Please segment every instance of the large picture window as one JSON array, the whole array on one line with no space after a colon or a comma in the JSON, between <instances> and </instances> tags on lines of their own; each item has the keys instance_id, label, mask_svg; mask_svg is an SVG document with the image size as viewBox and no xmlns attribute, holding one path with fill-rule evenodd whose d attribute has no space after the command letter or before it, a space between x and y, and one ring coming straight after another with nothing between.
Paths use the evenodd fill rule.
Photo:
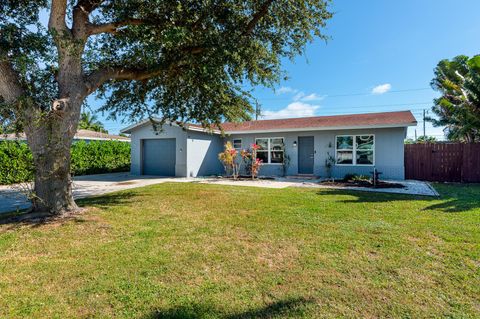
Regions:
<instances>
[{"instance_id":1,"label":"large picture window","mask_svg":"<svg viewBox=\"0 0 480 319\"><path fill-rule=\"evenodd\" d=\"M263 163L270 164L282 164L284 157L284 138L256 138L256 144L259 145L259 149L257 151L257 158L262 160Z\"/></svg>"},{"instance_id":2,"label":"large picture window","mask_svg":"<svg viewBox=\"0 0 480 319\"><path fill-rule=\"evenodd\" d=\"M345 135L341 136L336 136L336 165L374 165L374 135Z\"/></svg>"}]
</instances>

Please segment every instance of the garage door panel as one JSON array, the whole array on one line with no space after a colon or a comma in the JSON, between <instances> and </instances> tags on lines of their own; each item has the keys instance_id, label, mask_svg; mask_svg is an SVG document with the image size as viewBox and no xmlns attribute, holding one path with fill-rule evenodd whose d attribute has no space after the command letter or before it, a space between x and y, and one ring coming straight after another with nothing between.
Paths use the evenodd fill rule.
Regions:
<instances>
[{"instance_id":1,"label":"garage door panel","mask_svg":"<svg viewBox=\"0 0 480 319\"><path fill-rule=\"evenodd\" d=\"M142 170L144 175L173 176L175 176L176 150L176 139L145 139L143 142L143 168Z\"/></svg>"}]
</instances>

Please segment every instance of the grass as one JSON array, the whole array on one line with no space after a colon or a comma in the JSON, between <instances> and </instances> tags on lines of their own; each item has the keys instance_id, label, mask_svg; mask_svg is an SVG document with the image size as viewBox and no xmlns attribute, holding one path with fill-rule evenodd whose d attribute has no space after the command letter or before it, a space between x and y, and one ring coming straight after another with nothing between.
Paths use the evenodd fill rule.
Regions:
<instances>
[{"instance_id":1,"label":"grass","mask_svg":"<svg viewBox=\"0 0 480 319\"><path fill-rule=\"evenodd\" d=\"M478 317L480 311L480 185L436 185L442 195L440 199L347 191L290 188L281 190L184 183L171 183L130 190L81 201L87 212L73 220L41 225L5 225L0 228L0 317L21 317L220 318L414 317Z\"/></svg>"}]
</instances>

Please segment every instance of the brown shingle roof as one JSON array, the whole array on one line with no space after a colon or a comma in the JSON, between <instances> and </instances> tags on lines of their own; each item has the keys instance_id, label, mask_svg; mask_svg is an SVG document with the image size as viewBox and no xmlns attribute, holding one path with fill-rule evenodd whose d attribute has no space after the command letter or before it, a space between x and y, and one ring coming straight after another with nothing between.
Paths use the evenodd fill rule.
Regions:
<instances>
[{"instance_id":1,"label":"brown shingle roof","mask_svg":"<svg viewBox=\"0 0 480 319\"><path fill-rule=\"evenodd\" d=\"M407 126L416 125L416 119L410 111L399 111L397 112L389 112L362 114L341 115L329 116L323 116L296 118L266 120L248 121L240 123L231 123L227 122L221 125L226 133L237 132L262 131L279 131L283 129L289 130L296 129L340 128L371 127L384 127Z\"/></svg>"},{"instance_id":2,"label":"brown shingle roof","mask_svg":"<svg viewBox=\"0 0 480 319\"><path fill-rule=\"evenodd\" d=\"M75 137L77 139L94 139L119 140L130 141L130 138L122 136L93 131L89 130L79 129L76 134Z\"/></svg>"}]
</instances>

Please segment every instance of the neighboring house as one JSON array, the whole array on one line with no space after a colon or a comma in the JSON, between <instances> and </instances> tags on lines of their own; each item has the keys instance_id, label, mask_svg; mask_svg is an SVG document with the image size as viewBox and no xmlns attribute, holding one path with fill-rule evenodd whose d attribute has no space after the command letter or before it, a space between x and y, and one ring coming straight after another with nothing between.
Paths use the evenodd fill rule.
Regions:
<instances>
[{"instance_id":1,"label":"neighboring house","mask_svg":"<svg viewBox=\"0 0 480 319\"><path fill-rule=\"evenodd\" d=\"M115 140L125 142L130 142L130 138L122 136L109 134L88 130L83 129L79 129L74 137L74 141L82 140L87 141L102 141ZM25 141L26 137L24 133L17 134L8 134L0 135L0 140L16 140Z\"/></svg>"},{"instance_id":2,"label":"neighboring house","mask_svg":"<svg viewBox=\"0 0 480 319\"><path fill-rule=\"evenodd\" d=\"M138 175L187 176L203 176L223 173L223 167L218 159L218 155L223 149L225 141L231 141L236 149L247 149L254 143L261 145L257 156L263 160L259 175L268 176L283 175L283 165L285 158L289 157L289 164L286 168L286 175L308 175L327 176L326 162L329 154L334 161L331 171L332 177L343 177L346 173L369 174L375 166L383 174L381 178L404 179L404 142L408 126L415 126L417 122L410 111L313 117L250 121L239 123L222 123L225 136L219 131L209 131L196 124L186 124L184 129L177 125L164 125L161 132L155 131L148 120L133 125L122 130L122 133L131 133L131 173Z\"/></svg>"}]
</instances>

